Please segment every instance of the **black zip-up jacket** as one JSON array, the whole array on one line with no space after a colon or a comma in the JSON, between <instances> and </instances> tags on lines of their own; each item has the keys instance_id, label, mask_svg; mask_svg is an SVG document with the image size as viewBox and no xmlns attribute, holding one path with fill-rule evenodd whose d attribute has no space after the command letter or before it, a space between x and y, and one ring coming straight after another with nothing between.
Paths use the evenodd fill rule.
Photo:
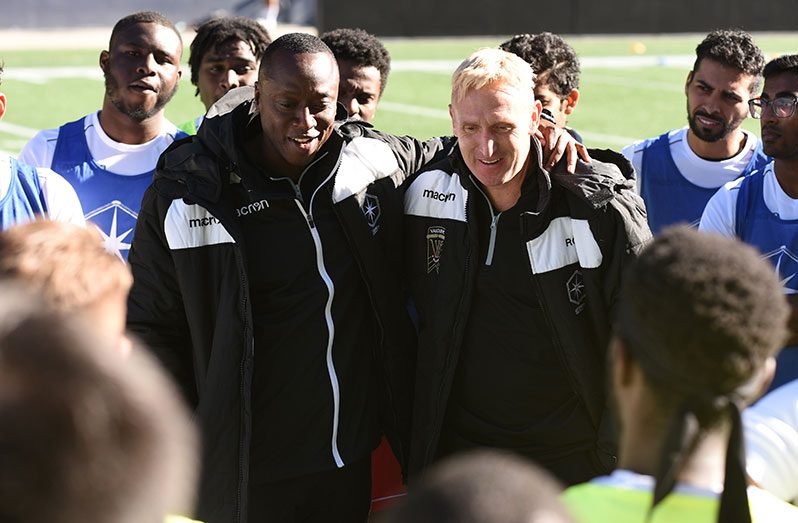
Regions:
<instances>
[{"instance_id":1,"label":"black zip-up jacket","mask_svg":"<svg viewBox=\"0 0 798 523\"><path fill-rule=\"evenodd\" d=\"M232 200L230 186L246 182L238 173L263 171L248 163L241 150L245 130L257 126L251 88L239 88L215 105L196 135L173 144L159 159L153 183L144 196L129 260L135 278L129 301L128 328L146 342L175 377L195 410L203 441L203 463L197 516L207 523L246 522L248 475L251 427L251 389L254 360L253 317L246 254L238 215L259 210L271 196L260 192L244 207ZM401 182L443 150L441 141L421 142L380 133L361 123L347 122L338 125L309 168L319 170L320 179L330 179L320 187L317 198L332 198L333 209L353 253L373 310L377 342L372 355L380 376L380 422L401 464L407 465L416 337L405 307L399 276L402 216ZM317 256L316 252L290 252L292 245L274 245L291 256ZM313 233L312 209L306 209L309 232ZM281 173L264 173L277 178Z\"/></svg>"},{"instance_id":2,"label":"black zip-up jacket","mask_svg":"<svg viewBox=\"0 0 798 523\"><path fill-rule=\"evenodd\" d=\"M605 393L605 353L611 330L612 311L617 301L623 267L634 258L650 236L644 206L632 188L633 168L618 152L591 150L592 163L578 163L576 175L568 175L559 163L551 175L540 166L541 146L533 139L529 167L524 184L537 183L539 196L535 205L520 211L521 232L530 263L530 282L536 286L544 314L554 334L553 343L571 386L585 407L595 430L595 450L599 465L609 470L614 466L616 445ZM418 311L420 326L410 462L411 476L430 464L435 458L471 304L480 252L474 208L476 198L484 198L458 151L427 169L413 180L405 194L405 264L411 294ZM514 219L504 211L502 219Z\"/></svg>"}]
</instances>

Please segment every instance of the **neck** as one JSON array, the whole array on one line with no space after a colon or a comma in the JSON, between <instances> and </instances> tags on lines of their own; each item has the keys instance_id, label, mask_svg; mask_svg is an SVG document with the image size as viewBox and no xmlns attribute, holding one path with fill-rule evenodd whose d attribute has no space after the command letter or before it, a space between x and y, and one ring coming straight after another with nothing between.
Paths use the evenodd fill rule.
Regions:
<instances>
[{"instance_id":1,"label":"neck","mask_svg":"<svg viewBox=\"0 0 798 523\"><path fill-rule=\"evenodd\" d=\"M156 138L162 131L165 119L163 110L142 121L137 121L117 109L110 101L106 99L98 118L103 131L113 140L120 143L135 145L148 142Z\"/></svg>"},{"instance_id":2,"label":"neck","mask_svg":"<svg viewBox=\"0 0 798 523\"><path fill-rule=\"evenodd\" d=\"M268 141L264 138L262 134L248 137L245 141L243 147L246 156L254 165L263 170L270 176L276 178L286 177L297 183L301 175L305 168L304 166L294 166L286 162L274 149Z\"/></svg>"},{"instance_id":3,"label":"neck","mask_svg":"<svg viewBox=\"0 0 798 523\"><path fill-rule=\"evenodd\" d=\"M500 185L489 187L483 187L491 203L495 210L502 212L511 208L517 203L521 195L522 186L528 171L529 157L527 159L520 171L509 181Z\"/></svg>"},{"instance_id":4,"label":"neck","mask_svg":"<svg viewBox=\"0 0 798 523\"><path fill-rule=\"evenodd\" d=\"M619 468L626 469L645 475L655 476L659 465L666 427L647 416L642 416L625 426L621 436ZM714 489L723 484L725 467L725 458L728 441L728 429L725 425L702 436L677 477L678 482L701 488Z\"/></svg>"},{"instance_id":5,"label":"neck","mask_svg":"<svg viewBox=\"0 0 798 523\"><path fill-rule=\"evenodd\" d=\"M746 144L746 135L738 128L723 139L713 142L709 142L699 139L688 127L687 138L688 144L692 151L701 158L709 160L723 160L731 158L740 152Z\"/></svg>"},{"instance_id":6,"label":"neck","mask_svg":"<svg viewBox=\"0 0 798 523\"><path fill-rule=\"evenodd\" d=\"M798 158L791 158L787 159L774 159L774 172L777 180L783 191L792 199L798 199Z\"/></svg>"}]
</instances>

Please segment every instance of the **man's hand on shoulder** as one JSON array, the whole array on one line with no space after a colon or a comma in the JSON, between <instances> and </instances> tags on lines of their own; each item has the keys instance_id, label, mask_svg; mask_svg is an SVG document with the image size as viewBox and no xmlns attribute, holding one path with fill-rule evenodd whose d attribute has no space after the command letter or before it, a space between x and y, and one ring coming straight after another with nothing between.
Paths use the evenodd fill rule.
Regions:
<instances>
[{"instance_id":1,"label":"man's hand on shoulder","mask_svg":"<svg viewBox=\"0 0 798 523\"><path fill-rule=\"evenodd\" d=\"M564 129L557 127L552 123L542 117L535 136L541 141L543 155L542 164L547 170L551 170L551 168L565 156L567 160L567 172L573 174L579 157L586 163L590 163L591 159L585 146L577 141Z\"/></svg>"}]
</instances>

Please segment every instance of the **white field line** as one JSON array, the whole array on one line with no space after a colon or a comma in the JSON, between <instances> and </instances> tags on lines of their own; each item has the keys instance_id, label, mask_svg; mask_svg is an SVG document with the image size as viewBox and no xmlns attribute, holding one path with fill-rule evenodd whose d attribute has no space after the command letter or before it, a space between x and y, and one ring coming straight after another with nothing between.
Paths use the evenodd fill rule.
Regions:
<instances>
[{"instance_id":1,"label":"white field line","mask_svg":"<svg viewBox=\"0 0 798 523\"><path fill-rule=\"evenodd\" d=\"M83 78L95 80L102 80L103 76L99 66L89 66L80 67L70 66L68 67L20 67L8 68L3 74L4 79L14 80L37 84L43 84L55 79L70 78Z\"/></svg>"},{"instance_id":2,"label":"white field line","mask_svg":"<svg viewBox=\"0 0 798 523\"><path fill-rule=\"evenodd\" d=\"M683 93L684 91L684 85L679 82L673 83L643 80L631 78L627 76L620 76L598 75L591 74L588 81L592 84L598 84L622 86L631 89L637 89Z\"/></svg>"},{"instance_id":3,"label":"white field line","mask_svg":"<svg viewBox=\"0 0 798 523\"><path fill-rule=\"evenodd\" d=\"M425 117L442 120L450 120L449 111L393 102L383 101L379 105L380 110ZM580 134L587 140L601 142L621 146L625 146L637 141L637 139L623 136L602 133L586 132L579 130Z\"/></svg>"},{"instance_id":4,"label":"white field line","mask_svg":"<svg viewBox=\"0 0 798 523\"><path fill-rule=\"evenodd\" d=\"M5 122L0 122L0 132L6 133L11 135L28 139L33 137L38 131L34 129L18 125Z\"/></svg>"},{"instance_id":5,"label":"white field line","mask_svg":"<svg viewBox=\"0 0 798 523\"><path fill-rule=\"evenodd\" d=\"M695 58L690 55L671 55L669 56L629 56L585 57L580 60L582 69L601 68L633 68L657 66L662 67L689 67ZM102 80L102 74L99 66L68 66L66 67L20 67L8 68L4 73L4 78L40 84L53 79L66 78L86 78L98 80ZM434 73L451 74L459 64L461 60L394 60L391 64L392 71L430 72Z\"/></svg>"}]
</instances>

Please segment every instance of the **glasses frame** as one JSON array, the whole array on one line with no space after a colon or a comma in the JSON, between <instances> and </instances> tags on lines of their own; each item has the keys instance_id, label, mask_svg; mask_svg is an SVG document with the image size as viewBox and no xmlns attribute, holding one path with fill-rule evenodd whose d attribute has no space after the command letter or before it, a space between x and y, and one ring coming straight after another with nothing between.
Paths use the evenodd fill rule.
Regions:
<instances>
[{"instance_id":1,"label":"glasses frame","mask_svg":"<svg viewBox=\"0 0 798 523\"><path fill-rule=\"evenodd\" d=\"M774 115L778 118L782 119L792 117L795 113L798 102L798 96L793 95L781 96L777 97L773 100L766 100L759 97L748 100L749 112L752 118L756 119L760 119L766 108L770 107ZM787 111L783 114L779 114L777 107L781 107L782 112ZM784 100L789 100L789 105L785 104Z\"/></svg>"}]
</instances>

